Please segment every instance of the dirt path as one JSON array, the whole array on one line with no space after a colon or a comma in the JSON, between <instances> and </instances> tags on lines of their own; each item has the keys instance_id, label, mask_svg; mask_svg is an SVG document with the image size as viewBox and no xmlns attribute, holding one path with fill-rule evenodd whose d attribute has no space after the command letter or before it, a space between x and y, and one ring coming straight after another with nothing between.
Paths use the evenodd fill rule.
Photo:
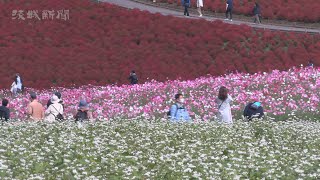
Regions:
<instances>
[{"instance_id":1,"label":"dirt path","mask_svg":"<svg viewBox=\"0 0 320 180\"><path fill-rule=\"evenodd\" d=\"M179 11L151 5L130 0L99 0L102 2L106 2L123 7L131 9L138 9L148 11L152 13L159 13L165 15L171 15L177 17L184 18L199 19L199 17L195 14L191 14L190 13L191 17L186 17ZM263 24L256 24L245 21L237 20L232 21L232 22L223 20L223 18L219 18L207 16L204 16L200 18L210 21L219 20L220 20L224 21L226 23L238 25L243 24L245 24L254 28L267 29L279 31L287 31L298 32L313 33L320 34L320 29L303 28L299 27L293 27L277 25Z\"/></svg>"}]
</instances>

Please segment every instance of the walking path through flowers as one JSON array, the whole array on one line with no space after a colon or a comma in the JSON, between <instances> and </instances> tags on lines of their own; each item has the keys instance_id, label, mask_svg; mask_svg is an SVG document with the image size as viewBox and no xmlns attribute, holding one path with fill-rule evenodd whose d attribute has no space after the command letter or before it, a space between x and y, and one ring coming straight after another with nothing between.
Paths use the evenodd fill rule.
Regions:
<instances>
[{"instance_id":1,"label":"walking path through flowers","mask_svg":"<svg viewBox=\"0 0 320 180\"><path fill-rule=\"evenodd\" d=\"M152 13L159 13L163 15L169 15L177 17L185 18L181 12L173 10L163 8L159 7L156 7L144 4L130 0L100 0L98 1L110 3L115 5L120 6L131 9L139 9L144 11L148 11ZM301 28L282 26L278 25L260 24L256 24L248 22L235 20L231 22L225 20L225 23L228 23L238 25L245 24L251 27L256 28L268 29L272 30L283 31L302 32L315 33L319 33L320 35L320 29ZM210 21L215 20L213 21L220 20L224 20L221 18L217 18L205 16L201 18ZM196 16L193 16L192 19L201 19Z\"/></svg>"}]
</instances>

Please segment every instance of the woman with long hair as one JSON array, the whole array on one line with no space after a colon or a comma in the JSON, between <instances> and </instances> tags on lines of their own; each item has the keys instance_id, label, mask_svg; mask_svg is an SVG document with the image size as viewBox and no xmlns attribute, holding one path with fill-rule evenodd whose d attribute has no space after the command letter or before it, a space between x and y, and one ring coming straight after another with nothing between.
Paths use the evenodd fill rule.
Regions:
<instances>
[{"instance_id":1,"label":"woman with long hair","mask_svg":"<svg viewBox=\"0 0 320 180\"><path fill-rule=\"evenodd\" d=\"M20 74L16 73L18 74L15 74L13 83L12 83L10 91L12 92L12 96L13 94L14 96L18 94L16 93L22 93L24 88L23 89L23 84L22 80L20 76Z\"/></svg>"},{"instance_id":2,"label":"woman with long hair","mask_svg":"<svg viewBox=\"0 0 320 180\"><path fill-rule=\"evenodd\" d=\"M231 107L230 103L233 101L232 97L228 94L228 90L226 87L222 86L221 88L220 86L218 97L216 100L216 102L218 110L217 118L219 122L231 124L229 123L233 123L231 111Z\"/></svg>"}]
</instances>

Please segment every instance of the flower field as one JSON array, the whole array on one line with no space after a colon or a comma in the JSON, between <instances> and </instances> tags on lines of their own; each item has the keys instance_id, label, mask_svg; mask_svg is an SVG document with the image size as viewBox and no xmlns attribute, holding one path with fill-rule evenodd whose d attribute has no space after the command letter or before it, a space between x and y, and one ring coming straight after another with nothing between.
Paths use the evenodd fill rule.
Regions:
<instances>
[{"instance_id":1,"label":"flower field","mask_svg":"<svg viewBox=\"0 0 320 180\"><path fill-rule=\"evenodd\" d=\"M11 117L8 123L0 122L0 179L163 179L320 179L320 173L320 110L320 68L300 67L311 59L316 66L320 64L320 35L302 34L254 29L244 25L236 26L217 21L212 23L207 21L177 18L133 10L128 10L105 3L94 3L89 0L0 0L0 98L8 98ZM55 90L62 94L65 121L61 123L25 122L27 106L30 102L29 95L32 91L37 93L39 102L45 106ZM234 100L231 106L234 123L227 125L219 124L214 121L217 109L215 102L220 86L226 86ZM176 93L184 93L187 108L193 121L189 123L170 123L166 116ZM70 19L64 20L53 18L44 20L28 18L24 20L15 19L10 16L22 10L49 10L70 10ZM242 112L246 104L253 101L260 101L267 115L263 120L249 122L242 121ZM299 13L286 14L281 5L273 7L277 12L265 8L266 16L273 18L285 18L289 16L298 20L319 21L319 15L309 10L302 18ZM73 117L77 109L80 98L86 98L95 120L90 123L75 123ZM8 89L13 80L11 76L18 71L24 80L25 92L13 98ZM127 86L129 73L132 69L136 70L140 84ZM251 1L243 1L236 12L246 14ZM222 7L221 1L210 0L208 8ZM298 7L288 0L286 8ZM309 4L302 8L311 8Z\"/></svg>"},{"instance_id":2,"label":"flower field","mask_svg":"<svg viewBox=\"0 0 320 180\"><path fill-rule=\"evenodd\" d=\"M300 1L292 0L277 0L263 1L241 0L234 0L234 12L238 14L251 15L255 2L259 2L262 9L262 17L270 19L277 19L293 21L313 22L318 23L320 22L320 15L317 10L320 9L320 3L312 0L298 0ZM204 0L204 9L216 12L225 12L226 0ZM181 0L156 0L159 2L166 2L171 4L174 3L181 4ZM192 1L193 7L196 7L196 0Z\"/></svg>"},{"instance_id":3,"label":"flower field","mask_svg":"<svg viewBox=\"0 0 320 180\"><path fill-rule=\"evenodd\" d=\"M118 118L129 119L139 117L150 120L154 119L165 118L165 115L173 101L174 94L180 92L186 95L186 106L195 121L203 120L206 121L213 119L217 108L214 102L217 96L219 87L223 85L230 89L230 95L234 98L234 102L232 106L233 113L236 118L241 118L242 111L247 103L251 101L260 101L268 115L272 118L277 118L277 120L301 117L318 120L319 114L320 88L320 69L307 68L305 69L292 69L284 72L276 71L269 73L249 75L250 74L232 74L222 77L204 77L191 81L182 81L176 80L163 83L154 81L141 85L129 86L125 85L121 86L86 86L75 89L68 89L62 88L58 89L62 94L62 98L65 105L65 116L71 119L77 108L80 97L84 96L90 104L95 118L106 121ZM26 108L29 101L29 95L20 95L20 97L12 99L9 97L10 102L8 107L13 110L12 117L15 119L25 119ZM27 90L37 92L40 102L45 105L54 90L46 90L40 91L29 89ZM8 97L7 92L2 90L0 93L0 97Z\"/></svg>"},{"instance_id":4,"label":"flower field","mask_svg":"<svg viewBox=\"0 0 320 180\"><path fill-rule=\"evenodd\" d=\"M170 124L163 122L153 122L136 120L111 121L107 123L85 124L79 127L74 124L25 124L17 126L5 125L0 128L1 139L0 146L1 155L0 170L0 179L148 179L276 179L318 179L320 175L319 163L320 159L320 124L315 122L297 121L278 122L266 121L247 123L242 122L236 123L232 126L223 126L213 123L181 124Z\"/></svg>"},{"instance_id":5,"label":"flower field","mask_svg":"<svg viewBox=\"0 0 320 180\"><path fill-rule=\"evenodd\" d=\"M0 68L6 70L0 72L0 89L8 88L12 82L12 75L17 72L21 74L26 87L38 88L49 88L53 86L71 87L90 84L95 85L116 84L120 85L128 83L129 72L133 69L137 71L141 83L154 79L158 81L174 80L180 78L184 80L194 79L208 74L216 76L237 70L245 73L268 72L275 69L284 70L306 63L312 57L316 66L320 64L320 36L316 35L276 32L265 30L256 30L244 25L238 26L223 23L218 21L213 23L202 20L183 19L133 10L127 10L105 3L92 3L88 0L53 1L29 0L31 1L17 0L15 1L1 1L0 12L1 19L0 44ZM70 9L70 20L42 20L30 19L22 20L12 19L11 14L14 9L30 10L63 9Z\"/></svg>"}]
</instances>

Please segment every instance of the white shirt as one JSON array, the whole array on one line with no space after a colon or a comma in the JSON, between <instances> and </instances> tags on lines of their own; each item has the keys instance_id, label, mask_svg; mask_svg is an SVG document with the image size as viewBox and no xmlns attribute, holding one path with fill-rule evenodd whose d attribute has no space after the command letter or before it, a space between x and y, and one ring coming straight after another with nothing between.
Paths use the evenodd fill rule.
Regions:
<instances>
[{"instance_id":1,"label":"white shirt","mask_svg":"<svg viewBox=\"0 0 320 180\"><path fill-rule=\"evenodd\" d=\"M55 104L51 104L45 112L46 118L45 116L45 121L48 122L53 122L55 121L55 117L60 113L61 114L63 114L63 106L59 103L53 103Z\"/></svg>"},{"instance_id":2,"label":"white shirt","mask_svg":"<svg viewBox=\"0 0 320 180\"><path fill-rule=\"evenodd\" d=\"M20 78L18 75L17 80L16 88L21 90L22 88L22 83Z\"/></svg>"},{"instance_id":3,"label":"white shirt","mask_svg":"<svg viewBox=\"0 0 320 180\"><path fill-rule=\"evenodd\" d=\"M217 99L218 113L217 117L219 122L226 123L233 123L231 111L231 107L230 104L233 100L231 96L228 95L227 99L224 101L223 101L219 99ZM220 109L219 107L220 105Z\"/></svg>"}]
</instances>

